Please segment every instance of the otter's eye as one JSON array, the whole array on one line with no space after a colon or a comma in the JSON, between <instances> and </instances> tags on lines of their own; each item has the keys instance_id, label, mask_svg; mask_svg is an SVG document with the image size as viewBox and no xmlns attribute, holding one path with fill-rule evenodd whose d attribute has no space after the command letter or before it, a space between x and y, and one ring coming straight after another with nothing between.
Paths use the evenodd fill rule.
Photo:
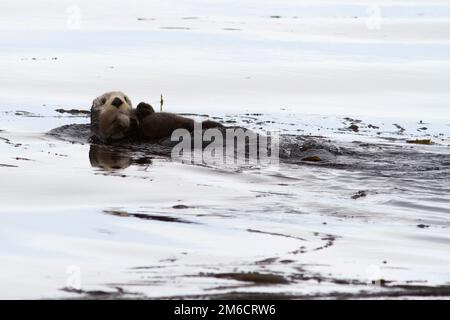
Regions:
<instances>
[{"instance_id":1,"label":"otter's eye","mask_svg":"<svg viewBox=\"0 0 450 320\"><path fill-rule=\"evenodd\" d=\"M103 106L106 102L106 98L102 98L101 103Z\"/></svg>"}]
</instances>

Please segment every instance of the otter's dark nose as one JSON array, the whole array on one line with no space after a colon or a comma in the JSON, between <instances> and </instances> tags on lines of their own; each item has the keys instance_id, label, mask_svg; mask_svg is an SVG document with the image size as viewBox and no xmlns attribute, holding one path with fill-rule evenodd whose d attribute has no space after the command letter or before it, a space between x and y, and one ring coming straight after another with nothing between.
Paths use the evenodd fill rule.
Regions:
<instances>
[{"instance_id":1,"label":"otter's dark nose","mask_svg":"<svg viewBox=\"0 0 450 320\"><path fill-rule=\"evenodd\" d=\"M119 108L123 103L123 102L120 98L116 97L116 99L115 97L111 104L116 107Z\"/></svg>"}]
</instances>

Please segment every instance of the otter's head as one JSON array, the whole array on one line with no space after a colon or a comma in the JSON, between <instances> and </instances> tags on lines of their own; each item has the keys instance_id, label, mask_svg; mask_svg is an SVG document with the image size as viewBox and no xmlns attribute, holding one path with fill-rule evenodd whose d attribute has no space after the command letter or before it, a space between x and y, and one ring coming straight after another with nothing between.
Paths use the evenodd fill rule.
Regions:
<instances>
[{"instance_id":1,"label":"otter's head","mask_svg":"<svg viewBox=\"0 0 450 320\"><path fill-rule=\"evenodd\" d=\"M132 105L130 99L123 93L119 91L115 91L106 93L94 99L91 110L91 132L98 138L104 141L121 139L127 137L136 120L133 114Z\"/></svg>"}]
</instances>

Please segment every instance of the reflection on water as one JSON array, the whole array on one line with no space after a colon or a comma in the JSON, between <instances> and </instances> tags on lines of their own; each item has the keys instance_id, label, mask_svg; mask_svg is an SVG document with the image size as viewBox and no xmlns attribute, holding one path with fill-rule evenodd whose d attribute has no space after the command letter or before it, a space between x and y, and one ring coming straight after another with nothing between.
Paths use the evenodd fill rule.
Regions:
<instances>
[{"instance_id":1,"label":"reflection on water","mask_svg":"<svg viewBox=\"0 0 450 320\"><path fill-rule=\"evenodd\" d=\"M107 171L117 170L124 169L128 167L133 164L144 165L152 165L152 159L148 157L139 157L133 158L129 150L119 147L111 145L103 145L91 144L89 151L89 159L92 167L97 167Z\"/></svg>"},{"instance_id":2,"label":"reflection on water","mask_svg":"<svg viewBox=\"0 0 450 320\"><path fill-rule=\"evenodd\" d=\"M92 166L101 168L105 170L110 170L123 169L128 167L131 165L132 161L131 157L122 151L113 148L108 146L96 145L91 145L89 152L89 159Z\"/></svg>"}]
</instances>

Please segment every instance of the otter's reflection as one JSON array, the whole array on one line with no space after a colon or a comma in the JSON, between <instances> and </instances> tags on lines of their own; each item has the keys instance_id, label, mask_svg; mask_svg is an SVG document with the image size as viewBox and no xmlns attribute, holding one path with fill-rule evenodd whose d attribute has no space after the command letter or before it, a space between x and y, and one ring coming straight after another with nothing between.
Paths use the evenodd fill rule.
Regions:
<instances>
[{"instance_id":1,"label":"otter's reflection","mask_svg":"<svg viewBox=\"0 0 450 320\"><path fill-rule=\"evenodd\" d=\"M104 170L109 171L125 169L126 168L133 164L140 165L150 165L152 162L151 158L145 157L138 157L134 158L130 155L132 151L110 145L104 145L90 144L89 159L92 167L102 168Z\"/></svg>"}]
</instances>

